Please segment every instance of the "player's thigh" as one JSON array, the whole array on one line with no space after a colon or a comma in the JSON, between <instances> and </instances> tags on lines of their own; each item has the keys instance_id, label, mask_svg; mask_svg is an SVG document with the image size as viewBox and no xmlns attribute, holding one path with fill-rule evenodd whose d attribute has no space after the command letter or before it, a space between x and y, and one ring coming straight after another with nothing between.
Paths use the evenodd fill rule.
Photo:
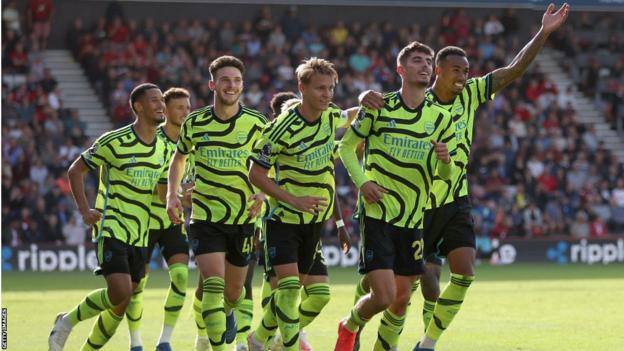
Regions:
<instances>
[{"instance_id":1,"label":"player's thigh","mask_svg":"<svg viewBox=\"0 0 624 351\"><path fill-rule=\"evenodd\" d=\"M124 273L112 273L105 276L107 286L107 290L108 296L111 302L115 306L122 305L126 305L132 295L133 289L132 282L130 274Z\"/></svg>"},{"instance_id":2,"label":"player's thigh","mask_svg":"<svg viewBox=\"0 0 624 351\"><path fill-rule=\"evenodd\" d=\"M282 279L288 277L299 277L299 271L297 263L288 263L286 264L274 265L273 268L274 272L275 270L277 284Z\"/></svg>"}]
</instances>

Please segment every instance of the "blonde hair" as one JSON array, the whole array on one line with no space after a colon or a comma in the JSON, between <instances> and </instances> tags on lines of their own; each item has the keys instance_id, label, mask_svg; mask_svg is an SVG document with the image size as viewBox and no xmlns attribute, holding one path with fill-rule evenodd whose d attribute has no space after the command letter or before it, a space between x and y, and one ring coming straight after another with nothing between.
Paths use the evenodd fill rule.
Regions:
<instances>
[{"instance_id":1,"label":"blonde hair","mask_svg":"<svg viewBox=\"0 0 624 351\"><path fill-rule=\"evenodd\" d=\"M318 74L331 75L335 83L338 81L338 75L333 64L329 61L324 59L315 57L311 57L310 59L304 61L298 66L296 70L297 78L300 83L307 84L310 80L313 74L317 73Z\"/></svg>"}]
</instances>

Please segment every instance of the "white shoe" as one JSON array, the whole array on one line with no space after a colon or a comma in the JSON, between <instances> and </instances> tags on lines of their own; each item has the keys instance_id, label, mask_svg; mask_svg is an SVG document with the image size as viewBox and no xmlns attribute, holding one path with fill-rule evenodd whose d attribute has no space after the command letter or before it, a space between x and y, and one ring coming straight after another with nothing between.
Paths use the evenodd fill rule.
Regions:
<instances>
[{"instance_id":1,"label":"white shoe","mask_svg":"<svg viewBox=\"0 0 624 351\"><path fill-rule=\"evenodd\" d=\"M248 345L239 342L236 346L234 350L235 351L249 351Z\"/></svg>"},{"instance_id":2,"label":"white shoe","mask_svg":"<svg viewBox=\"0 0 624 351\"><path fill-rule=\"evenodd\" d=\"M300 350L303 351L313 351L313 350L307 339L305 332L302 330L300 330L299 335L299 340Z\"/></svg>"},{"instance_id":3,"label":"white shoe","mask_svg":"<svg viewBox=\"0 0 624 351\"><path fill-rule=\"evenodd\" d=\"M207 337L205 338L201 338L198 336L196 336L195 347L195 351L207 351L211 350L211 347L209 339Z\"/></svg>"},{"instance_id":4,"label":"white shoe","mask_svg":"<svg viewBox=\"0 0 624 351\"><path fill-rule=\"evenodd\" d=\"M62 351L69 335L72 329L64 319L63 319L66 314L65 312L62 312L57 315L55 319L53 328L48 338L49 351Z\"/></svg>"},{"instance_id":5,"label":"white shoe","mask_svg":"<svg viewBox=\"0 0 624 351\"><path fill-rule=\"evenodd\" d=\"M254 336L255 332L250 332L247 338L248 346L248 350L251 351L264 351L264 346L263 344L256 340Z\"/></svg>"}]
</instances>

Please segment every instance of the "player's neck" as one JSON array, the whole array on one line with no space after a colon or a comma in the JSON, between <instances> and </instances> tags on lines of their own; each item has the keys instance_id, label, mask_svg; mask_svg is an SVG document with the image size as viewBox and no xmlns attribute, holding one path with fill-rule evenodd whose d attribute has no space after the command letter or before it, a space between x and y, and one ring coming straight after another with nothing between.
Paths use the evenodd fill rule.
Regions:
<instances>
[{"instance_id":1,"label":"player's neck","mask_svg":"<svg viewBox=\"0 0 624 351\"><path fill-rule=\"evenodd\" d=\"M400 93L404 104L410 109L414 109L421 105L425 98L425 87L404 84L403 83Z\"/></svg>"},{"instance_id":2,"label":"player's neck","mask_svg":"<svg viewBox=\"0 0 624 351\"><path fill-rule=\"evenodd\" d=\"M452 92L448 91L445 91L438 82L437 79L432 86L432 90L439 102L444 103L448 103L452 102L455 98L455 96Z\"/></svg>"},{"instance_id":3,"label":"player's neck","mask_svg":"<svg viewBox=\"0 0 624 351\"><path fill-rule=\"evenodd\" d=\"M231 105L220 104L216 99L214 102L214 112L217 118L221 120L226 121L238 114L241 107L239 101L238 103Z\"/></svg>"},{"instance_id":4,"label":"player's neck","mask_svg":"<svg viewBox=\"0 0 624 351\"><path fill-rule=\"evenodd\" d=\"M136 118L138 119L133 123L133 128L135 132L141 141L146 144L151 144L154 140L156 133L157 126L154 125L146 121L144 121L140 118Z\"/></svg>"},{"instance_id":5,"label":"player's neck","mask_svg":"<svg viewBox=\"0 0 624 351\"><path fill-rule=\"evenodd\" d=\"M298 107L299 112L302 117L307 121L309 122L313 122L317 121L320 117L323 111L324 110L319 110L314 108L308 104L306 104L305 99Z\"/></svg>"},{"instance_id":6,"label":"player's neck","mask_svg":"<svg viewBox=\"0 0 624 351\"><path fill-rule=\"evenodd\" d=\"M163 126L163 130L167 137L173 141L177 141L179 137L180 131L180 127L173 124L173 123L168 122Z\"/></svg>"}]
</instances>

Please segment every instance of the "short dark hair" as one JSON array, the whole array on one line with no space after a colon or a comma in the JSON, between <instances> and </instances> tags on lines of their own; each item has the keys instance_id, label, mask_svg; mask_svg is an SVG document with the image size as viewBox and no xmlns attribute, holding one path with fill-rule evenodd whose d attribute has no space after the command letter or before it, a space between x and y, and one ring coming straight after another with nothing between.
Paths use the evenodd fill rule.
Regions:
<instances>
[{"instance_id":1,"label":"short dark hair","mask_svg":"<svg viewBox=\"0 0 624 351\"><path fill-rule=\"evenodd\" d=\"M242 61L234 56L225 55L219 57L212 61L209 67L209 71L213 81L216 77L216 72L220 69L226 67L233 67L238 69L243 76L245 72L245 67Z\"/></svg>"},{"instance_id":2,"label":"short dark hair","mask_svg":"<svg viewBox=\"0 0 624 351\"><path fill-rule=\"evenodd\" d=\"M405 64L408 57L411 53L415 52L419 52L432 55L431 56L435 54L434 50L430 47L417 41L414 41L409 44L403 48L402 48L397 57L397 67L400 63L401 65Z\"/></svg>"},{"instance_id":3,"label":"short dark hair","mask_svg":"<svg viewBox=\"0 0 624 351\"><path fill-rule=\"evenodd\" d=\"M131 109L135 114L134 103L136 102L140 99L145 95L146 91L153 89L158 89L160 88L156 85L152 83L142 83L134 88L130 94L129 100Z\"/></svg>"},{"instance_id":4,"label":"short dark hair","mask_svg":"<svg viewBox=\"0 0 624 351\"><path fill-rule=\"evenodd\" d=\"M163 97L166 105L169 101L170 101L174 99L183 98L190 98L190 93L185 89L184 88L172 87L163 93Z\"/></svg>"},{"instance_id":5,"label":"short dark hair","mask_svg":"<svg viewBox=\"0 0 624 351\"><path fill-rule=\"evenodd\" d=\"M291 92L279 92L274 95L273 96L270 102L270 106L274 116L278 116L282 111L282 105L287 101L291 99L295 99L299 97L295 93Z\"/></svg>"},{"instance_id":6,"label":"short dark hair","mask_svg":"<svg viewBox=\"0 0 624 351\"><path fill-rule=\"evenodd\" d=\"M437 53L435 61L435 65L437 66L443 62L448 56L458 56L467 57L467 56L466 52L462 49L458 47L454 46L446 46Z\"/></svg>"}]
</instances>

